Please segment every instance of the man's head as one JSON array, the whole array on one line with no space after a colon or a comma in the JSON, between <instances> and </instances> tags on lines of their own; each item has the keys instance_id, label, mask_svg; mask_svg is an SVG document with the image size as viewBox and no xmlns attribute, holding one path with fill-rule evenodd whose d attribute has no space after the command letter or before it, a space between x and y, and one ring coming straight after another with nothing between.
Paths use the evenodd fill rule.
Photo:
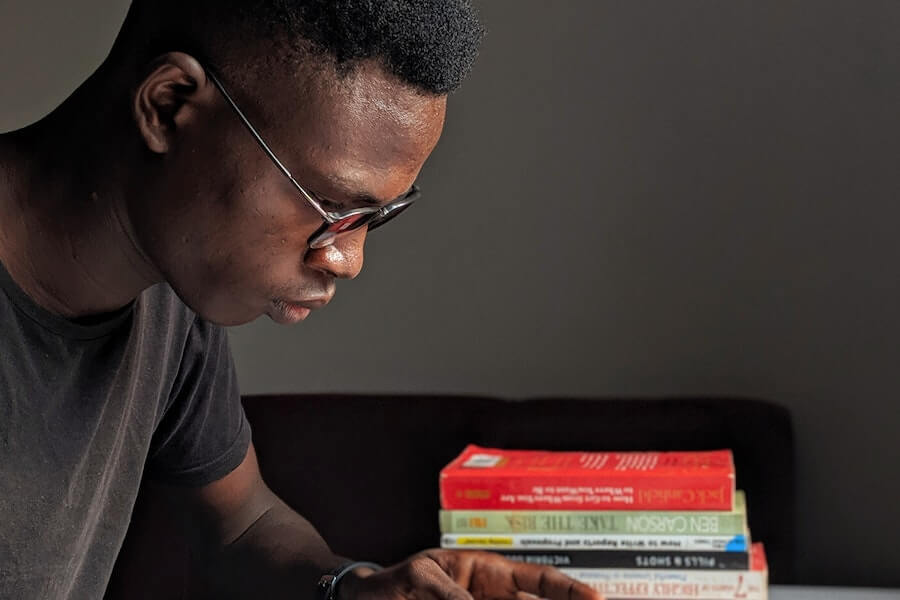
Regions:
<instances>
[{"instance_id":1,"label":"man's head","mask_svg":"<svg viewBox=\"0 0 900 600\"><path fill-rule=\"evenodd\" d=\"M206 318L225 325L247 322L264 313L281 322L296 321L306 313L299 303L315 308L333 296L335 279L353 277L361 270L366 228L340 235L331 246L311 250L306 242L323 220L260 147L212 80L212 72L295 179L331 211L387 203L408 191L441 134L448 92L456 88L471 67L482 31L467 0L352 0L332 1L136 0L108 61L108 69L129 80L135 149L141 164L133 173L126 215L137 246L188 305Z\"/></svg>"}]
</instances>

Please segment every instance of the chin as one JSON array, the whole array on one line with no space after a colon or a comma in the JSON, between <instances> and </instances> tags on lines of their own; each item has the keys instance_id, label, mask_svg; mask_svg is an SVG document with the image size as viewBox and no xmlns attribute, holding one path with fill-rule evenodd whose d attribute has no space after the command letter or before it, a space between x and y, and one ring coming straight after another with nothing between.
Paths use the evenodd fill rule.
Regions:
<instances>
[{"instance_id":1,"label":"chin","mask_svg":"<svg viewBox=\"0 0 900 600\"><path fill-rule=\"evenodd\" d=\"M231 327L244 325L250 323L263 315L257 315L252 317L238 317L227 319L205 319L208 321L216 325L224 327Z\"/></svg>"},{"instance_id":2,"label":"chin","mask_svg":"<svg viewBox=\"0 0 900 600\"><path fill-rule=\"evenodd\" d=\"M251 322L258 318L261 314L249 316L225 315L214 312L208 313L200 311L195 311L202 319L217 326L230 327L243 325Z\"/></svg>"},{"instance_id":3,"label":"chin","mask_svg":"<svg viewBox=\"0 0 900 600\"><path fill-rule=\"evenodd\" d=\"M227 327L243 325L252 322L267 312L265 304L261 304L257 301L256 306L251 302L241 302L238 295L231 293L224 287L217 291L212 292L199 290L194 287L177 288L170 283L173 289L184 304L205 321L220 326Z\"/></svg>"},{"instance_id":4,"label":"chin","mask_svg":"<svg viewBox=\"0 0 900 600\"><path fill-rule=\"evenodd\" d=\"M223 303L215 303L203 304L196 306L186 303L199 317L206 321L219 326L228 327L243 325L251 322L266 313L262 310L254 310L243 307L228 306Z\"/></svg>"}]
</instances>

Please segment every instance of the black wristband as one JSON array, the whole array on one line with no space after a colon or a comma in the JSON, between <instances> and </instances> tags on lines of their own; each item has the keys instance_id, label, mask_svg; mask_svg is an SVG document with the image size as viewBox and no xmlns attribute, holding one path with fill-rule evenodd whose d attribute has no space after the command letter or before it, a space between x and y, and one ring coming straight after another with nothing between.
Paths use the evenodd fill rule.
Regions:
<instances>
[{"instance_id":1,"label":"black wristband","mask_svg":"<svg viewBox=\"0 0 900 600\"><path fill-rule=\"evenodd\" d=\"M319 597L322 600L335 600L337 596L337 586L342 578L356 568L365 567L370 568L376 571L383 570L382 566L372 562L361 561L345 562L328 573L322 576L318 582L317 586L320 592Z\"/></svg>"}]
</instances>

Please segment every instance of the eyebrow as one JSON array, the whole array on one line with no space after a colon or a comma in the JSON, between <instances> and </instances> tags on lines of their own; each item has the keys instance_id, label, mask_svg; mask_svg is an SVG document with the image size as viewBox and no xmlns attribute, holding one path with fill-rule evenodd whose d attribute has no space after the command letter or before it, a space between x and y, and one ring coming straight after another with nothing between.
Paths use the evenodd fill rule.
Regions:
<instances>
[{"instance_id":1,"label":"eyebrow","mask_svg":"<svg viewBox=\"0 0 900 600\"><path fill-rule=\"evenodd\" d=\"M331 204L340 206L351 205L358 205L377 206L383 204L380 200L368 193L355 188L351 180L335 175L331 174L324 177L331 185L335 193L345 201L338 201L333 195L326 195L319 192L314 192L315 196L320 199Z\"/></svg>"},{"instance_id":2,"label":"eyebrow","mask_svg":"<svg viewBox=\"0 0 900 600\"><path fill-rule=\"evenodd\" d=\"M357 190L353 188L351 180L335 175L330 175L326 177L329 182L333 184L342 197L346 197L349 203L337 202L332 198L325 196L320 196L325 200L333 204L346 205L344 204L357 205L362 204L368 206L382 206L397 199L401 198L410 192L408 190L396 198L392 198L386 201L375 197L367 192Z\"/></svg>"}]
</instances>

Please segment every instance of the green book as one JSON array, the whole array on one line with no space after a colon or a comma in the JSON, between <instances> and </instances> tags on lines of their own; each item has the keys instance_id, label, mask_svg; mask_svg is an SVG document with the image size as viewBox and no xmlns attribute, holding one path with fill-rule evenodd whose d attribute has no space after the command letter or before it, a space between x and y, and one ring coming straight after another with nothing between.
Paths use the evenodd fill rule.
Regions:
<instances>
[{"instance_id":1,"label":"green book","mask_svg":"<svg viewBox=\"0 0 900 600\"><path fill-rule=\"evenodd\" d=\"M735 505L733 511L639 511L617 510L606 511L472 510L440 510L440 528L442 533L495 533L514 534L518 533L561 534L639 534L698 535L748 535L746 515L746 499L743 491L738 490L735 495Z\"/></svg>"}]
</instances>

